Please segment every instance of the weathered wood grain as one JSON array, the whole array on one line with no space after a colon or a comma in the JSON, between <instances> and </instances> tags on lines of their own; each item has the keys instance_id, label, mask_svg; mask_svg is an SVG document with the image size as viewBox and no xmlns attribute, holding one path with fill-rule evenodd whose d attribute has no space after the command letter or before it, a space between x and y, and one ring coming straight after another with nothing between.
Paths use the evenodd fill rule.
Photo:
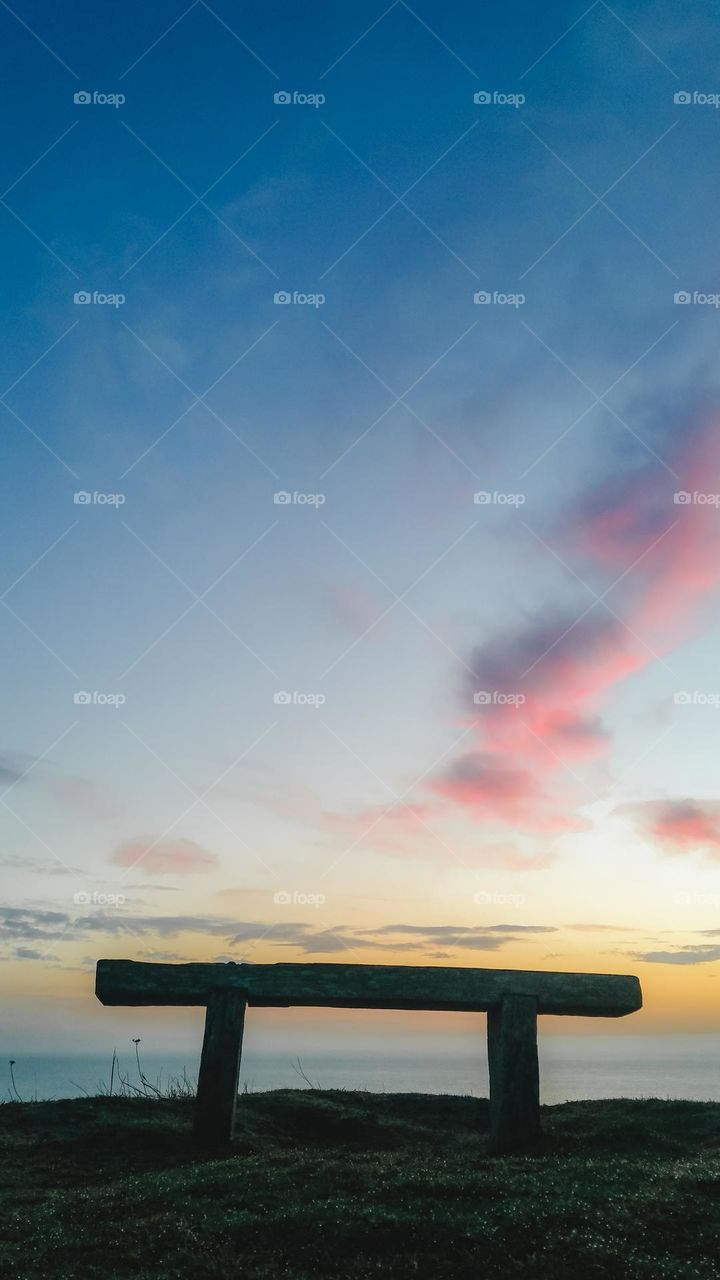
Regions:
<instances>
[{"instance_id":1,"label":"weathered wood grain","mask_svg":"<svg viewBox=\"0 0 720 1280\"><path fill-rule=\"evenodd\" d=\"M232 1136L235 1120L246 998L245 991L224 987L212 989L208 996L204 1036L198 1081L195 1115L195 1134L203 1142L214 1145L228 1141Z\"/></svg>"},{"instance_id":2,"label":"weathered wood grain","mask_svg":"<svg viewBox=\"0 0 720 1280\"><path fill-rule=\"evenodd\" d=\"M614 1017L626 1015L642 1008L640 983L636 976L469 968L326 964L216 964L208 963L170 964L101 959L97 964L96 995L105 1005L206 1005L210 990L219 987L247 991L247 1004L257 1007L313 1006L347 1008L429 1010L481 1012L495 1007L507 995L528 996L537 1000L537 1013L547 1014Z\"/></svg>"},{"instance_id":3,"label":"weathered wood grain","mask_svg":"<svg viewBox=\"0 0 720 1280\"><path fill-rule=\"evenodd\" d=\"M503 1154L521 1150L533 1145L540 1135L539 1076L537 1037L537 1002L533 997L522 995L508 995L488 1012L487 1029L490 1093L489 1151L493 1154Z\"/></svg>"}]
</instances>

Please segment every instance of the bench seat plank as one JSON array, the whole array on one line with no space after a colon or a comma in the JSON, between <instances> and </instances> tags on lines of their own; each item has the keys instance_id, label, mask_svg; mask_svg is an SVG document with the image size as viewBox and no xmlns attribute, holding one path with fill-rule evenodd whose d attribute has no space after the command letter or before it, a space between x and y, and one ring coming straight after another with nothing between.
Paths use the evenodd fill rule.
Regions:
<instances>
[{"instance_id":1,"label":"bench seat plank","mask_svg":"<svg viewBox=\"0 0 720 1280\"><path fill-rule=\"evenodd\" d=\"M346 964L287 963L269 964L159 963L104 959L97 962L96 995L102 1004L140 1006L164 1005L187 1006L207 1004L209 990L224 986L247 992L247 1003L253 1007L286 1007L290 1006L483 1012L499 1005L506 995L534 997L538 1014L620 1017L642 1008L641 984L636 976L492 969Z\"/></svg>"}]
</instances>

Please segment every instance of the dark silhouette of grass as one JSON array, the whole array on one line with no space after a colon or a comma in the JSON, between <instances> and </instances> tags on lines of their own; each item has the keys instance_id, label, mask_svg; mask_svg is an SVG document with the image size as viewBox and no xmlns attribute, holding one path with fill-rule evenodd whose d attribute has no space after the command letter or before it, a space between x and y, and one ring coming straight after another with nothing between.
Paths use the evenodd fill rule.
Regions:
<instances>
[{"instance_id":1,"label":"dark silhouette of grass","mask_svg":"<svg viewBox=\"0 0 720 1280\"><path fill-rule=\"evenodd\" d=\"M544 1139L533 1155L490 1159L486 1153L487 1101L475 1098L310 1090L282 1090L241 1097L235 1143L215 1155L197 1150L191 1137L192 1099L110 1096L0 1106L0 1274L21 1280L278 1280L367 1280L371 1277L440 1280L511 1280L714 1280L720 1273L720 1104L665 1101L593 1101L543 1108Z\"/></svg>"},{"instance_id":2,"label":"dark silhouette of grass","mask_svg":"<svg viewBox=\"0 0 720 1280\"><path fill-rule=\"evenodd\" d=\"M109 1084L104 1081L98 1081L94 1093L69 1078L69 1083L86 1097L96 1096L113 1097L143 1097L169 1100L195 1097L197 1085L196 1079L189 1078L184 1068L181 1076L170 1075L163 1081L161 1073L154 1084L150 1081L142 1066L139 1053L140 1037L132 1040L137 1066L137 1082L133 1081L127 1073L122 1075L117 1050L113 1050L110 1068ZM10 1082L7 1099L0 1098L0 1105L38 1100L36 1091L32 1099L20 1095L16 1084L14 1072L17 1061L12 1058L9 1062Z\"/></svg>"}]
</instances>

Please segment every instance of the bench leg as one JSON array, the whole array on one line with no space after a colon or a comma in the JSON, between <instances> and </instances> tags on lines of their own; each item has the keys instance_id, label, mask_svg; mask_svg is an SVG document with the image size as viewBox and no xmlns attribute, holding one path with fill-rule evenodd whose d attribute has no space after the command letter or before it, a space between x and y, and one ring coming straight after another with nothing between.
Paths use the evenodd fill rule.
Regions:
<instances>
[{"instance_id":1,"label":"bench leg","mask_svg":"<svg viewBox=\"0 0 720 1280\"><path fill-rule=\"evenodd\" d=\"M229 1141L233 1133L236 1107L245 1010L247 1002L247 992L240 990L216 989L211 992L207 1003L204 1035L198 1082L195 1118L195 1135L202 1142L214 1145Z\"/></svg>"},{"instance_id":2,"label":"bench leg","mask_svg":"<svg viewBox=\"0 0 720 1280\"><path fill-rule=\"evenodd\" d=\"M494 1155L529 1148L540 1136L539 1087L539 1074L537 1044L537 999L522 995L509 995L489 1010L487 1020L490 1093L490 1120L489 1149Z\"/></svg>"}]
</instances>

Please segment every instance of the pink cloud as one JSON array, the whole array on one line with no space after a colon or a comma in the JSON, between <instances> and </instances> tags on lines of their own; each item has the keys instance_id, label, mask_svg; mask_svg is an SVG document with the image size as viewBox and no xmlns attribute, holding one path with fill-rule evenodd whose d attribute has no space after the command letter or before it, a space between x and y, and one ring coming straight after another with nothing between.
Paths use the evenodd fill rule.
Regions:
<instances>
[{"instance_id":1,"label":"pink cloud","mask_svg":"<svg viewBox=\"0 0 720 1280\"><path fill-rule=\"evenodd\" d=\"M151 840L135 839L120 846L112 855L111 861L117 865L130 868L139 863L146 872L159 875L168 874L184 875L213 870L221 864L217 855L188 839L160 841L155 843Z\"/></svg>"},{"instance_id":2,"label":"pink cloud","mask_svg":"<svg viewBox=\"0 0 720 1280\"><path fill-rule=\"evenodd\" d=\"M544 542L601 596L609 588L608 607L585 596L574 613L553 608L481 643L470 655L462 696L465 717L478 724L476 749L431 783L432 790L469 812L474 820L505 823L541 834L576 829L571 810L587 795L574 779L576 767L606 760L612 743L600 715L613 689L699 631L720 582L720 513L711 496L720 492L720 441L715 430L687 432L671 463L678 478L663 473L654 459L641 471L594 489L556 529L543 534ZM689 496L689 501L674 501L676 492Z\"/></svg>"},{"instance_id":3,"label":"pink cloud","mask_svg":"<svg viewBox=\"0 0 720 1280\"><path fill-rule=\"evenodd\" d=\"M702 851L714 860L720 860L720 804L689 799L654 801L624 807L621 811L629 812L638 819L645 832L669 853L678 854Z\"/></svg>"},{"instance_id":4,"label":"pink cloud","mask_svg":"<svg viewBox=\"0 0 720 1280\"><path fill-rule=\"evenodd\" d=\"M720 582L720 514L712 499L720 490L720 438L715 426L703 431L690 432L669 460L676 474L661 481L645 473L609 490L572 524L569 531L594 562L619 573L634 565L628 579L628 604L632 626L660 653L667 652L695 630L707 596ZM682 495L686 501L675 501L675 494Z\"/></svg>"},{"instance_id":5,"label":"pink cloud","mask_svg":"<svg viewBox=\"0 0 720 1280\"><path fill-rule=\"evenodd\" d=\"M537 870L550 866L554 860L554 853L550 850L529 853L508 843L468 842L466 838L459 839L447 831L448 801L481 811L484 803L480 795L470 796L472 784L468 778L449 773L446 777L439 777L425 789L433 793L429 803L404 802L389 809L384 805L369 806L351 813L324 813L322 823L335 839L340 837L346 847L367 846L390 854L431 859L468 868L497 868L505 870ZM555 816L548 811L545 833L551 835L581 828L582 824L575 819ZM518 802L515 824L518 830L537 830L537 812L532 822L530 812ZM486 786L486 799L491 796L490 788ZM523 793L518 786L519 798Z\"/></svg>"},{"instance_id":6,"label":"pink cloud","mask_svg":"<svg viewBox=\"0 0 720 1280\"><path fill-rule=\"evenodd\" d=\"M476 675L465 680L465 697L473 719L479 719L483 744L490 752L532 760L536 770L553 771L558 764L552 753L571 763L606 753L608 736L597 714L600 693L643 665L646 653L618 621L604 611L590 613L583 618L562 613L524 622L517 634L502 634L474 650L468 664ZM474 702L475 695L491 699L485 705Z\"/></svg>"},{"instance_id":7,"label":"pink cloud","mask_svg":"<svg viewBox=\"0 0 720 1280\"><path fill-rule=\"evenodd\" d=\"M583 829L584 824L570 814L564 814L545 802L541 789L529 770L515 767L489 754L475 753L461 757L430 784L437 794L470 811L476 819L497 820L511 824L518 829L544 835L555 835Z\"/></svg>"}]
</instances>

